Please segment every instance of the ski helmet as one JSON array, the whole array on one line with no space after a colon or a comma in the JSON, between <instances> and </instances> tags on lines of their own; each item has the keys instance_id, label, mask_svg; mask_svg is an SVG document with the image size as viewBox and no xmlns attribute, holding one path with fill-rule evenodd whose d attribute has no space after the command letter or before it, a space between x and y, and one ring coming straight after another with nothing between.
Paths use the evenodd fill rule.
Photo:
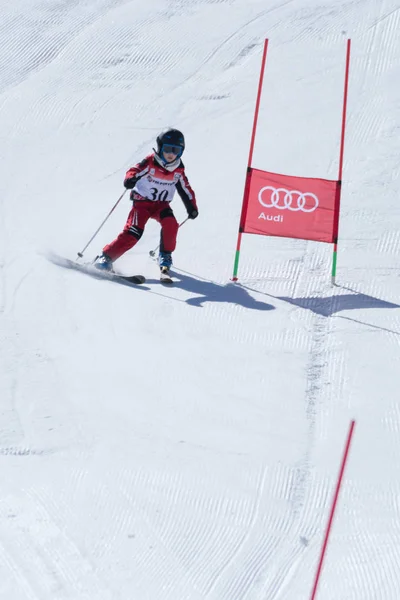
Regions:
<instances>
[{"instance_id":1,"label":"ski helmet","mask_svg":"<svg viewBox=\"0 0 400 600\"><path fill-rule=\"evenodd\" d=\"M157 153L162 160L163 158L163 152L171 152L177 155L177 159L181 157L184 151L185 147L185 141L183 133L176 129L170 128L160 133L157 137Z\"/></svg>"}]
</instances>

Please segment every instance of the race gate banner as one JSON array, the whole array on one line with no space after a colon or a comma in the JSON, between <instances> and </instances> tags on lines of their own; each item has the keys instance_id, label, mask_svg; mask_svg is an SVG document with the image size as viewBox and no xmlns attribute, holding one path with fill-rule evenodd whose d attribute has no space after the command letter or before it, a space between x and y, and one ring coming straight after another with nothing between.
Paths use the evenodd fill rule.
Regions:
<instances>
[{"instance_id":1,"label":"race gate banner","mask_svg":"<svg viewBox=\"0 0 400 600\"><path fill-rule=\"evenodd\" d=\"M295 177L249 168L247 177L244 203L245 209L242 216L241 231L246 233L304 239L330 243L334 243L338 232L340 193L340 182L314 178Z\"/></svg>"},{"instance_id":2,"label":"race gate banner","mask_svg":"<svg viewBox=\"0 0 400 600\"><path fill-rule=\"evenodd\" d=\"M242 239L244 233L303 239L333 244L333 256L331 282L335 285L336 275L339 220L346 120L350 59L351 40L347 39L346 63L345 68L338 176L336 180L314 178L296 177L259 170L252 167L252 162L268 46L268 39L265 39L250 146L234 264L232 281L237 281Z\"/></svg>"}]
</instances>

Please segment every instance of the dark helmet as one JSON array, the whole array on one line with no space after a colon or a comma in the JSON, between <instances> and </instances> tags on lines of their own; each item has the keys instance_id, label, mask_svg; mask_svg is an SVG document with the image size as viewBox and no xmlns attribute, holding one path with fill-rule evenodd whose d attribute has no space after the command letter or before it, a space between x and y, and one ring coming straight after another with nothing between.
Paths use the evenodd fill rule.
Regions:
<instances>
[{"instance_id":1,"label":"dark helmet","mask_svg":"<svg viewBox=\"0 0 400 600\"><path fill-rule=\"evenodd\" d=\"M157 153L162 160L163 158L163 151L168 152L168 146L171 146L170 151L177 155L177 159L181 157L184 151L185 147L185 141L183 133L177 129L169 128L158 135L156 140L157 144Z\"/></svg>"}]
</instances>

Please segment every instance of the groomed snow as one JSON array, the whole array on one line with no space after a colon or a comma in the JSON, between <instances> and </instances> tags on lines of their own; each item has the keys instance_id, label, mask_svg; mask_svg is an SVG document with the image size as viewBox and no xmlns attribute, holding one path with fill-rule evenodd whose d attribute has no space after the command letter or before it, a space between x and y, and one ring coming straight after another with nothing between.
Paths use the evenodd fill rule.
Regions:
<instances>
[{"instance_id":1,"label":"groomed snow","mask_svg":"<svg viewBox=\"0 0 400 600\"><path fill-rule=\"evenodd\" d=\"M400 268L399 156L400 152L400 0L187 0L1 0L0 13L0 600L309 600L349 420L355 417L357 426L319 590L320 600L398 600L400 585L400 408ZM200 218L183 226L174 258L178 283L172 288L161 287L149 251L158 245L159 225L150 222L141 243L118 262L124 273L144 273L150 282L134 289L57 267L45 257L49 251L74 259L122 193L125 170L152 150L157 133L168 124L182 129L186 137L185 165L199 202ZM331 245L261 236L243 236L238 286L230 283L264 39L270 40L253 167L298 176L337 178L346 40L353 39L336 289L330 286ZM89 260L121 231L131 204L126 195L84 256ZM180 221L187 215L178 197L172 205Z\"/></svg>"}]
</instances>

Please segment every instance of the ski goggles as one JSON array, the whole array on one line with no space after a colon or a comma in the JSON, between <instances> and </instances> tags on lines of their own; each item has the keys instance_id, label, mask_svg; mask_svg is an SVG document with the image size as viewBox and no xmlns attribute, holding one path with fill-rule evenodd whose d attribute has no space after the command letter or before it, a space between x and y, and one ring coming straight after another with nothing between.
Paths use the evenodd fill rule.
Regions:
<instances>
[{"instance_id":1,"label":"ski goggles","mask_svg":"<svg viewBox=\"0 0 400 600\"><path fill-rule=\"evenodd\" d=\"M174 145L170 144L163 144L161 149L162 153L169 154L171 153L179 157L182 155L183 151L183 147L181 146Z\"/></svg>"}]
</instances>

